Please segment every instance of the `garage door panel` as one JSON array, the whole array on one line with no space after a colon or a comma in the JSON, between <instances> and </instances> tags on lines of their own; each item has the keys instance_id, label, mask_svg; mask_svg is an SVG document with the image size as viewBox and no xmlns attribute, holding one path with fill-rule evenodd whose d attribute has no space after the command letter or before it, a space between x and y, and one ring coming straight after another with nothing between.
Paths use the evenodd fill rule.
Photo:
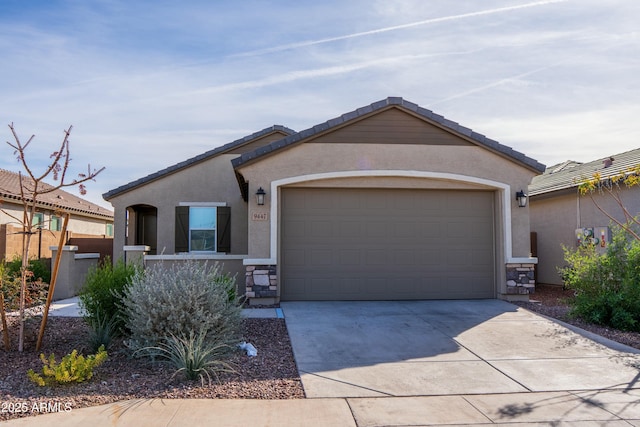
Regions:
<instances>
[{"instance_id":1,"label":"garage door panel","mask_svg":"<svg viewBox=\"0 0 640 427\"><path fill-rule=\"evenodd\" d=\"M328 249L322 250L316 249L312 249L307 252L311 254L310 265L320 267L325 266L329 266L333 264L332 251Z\"/></svg>"},{"instance_id":2,"label":"garage door panel","mask_svg":"<svg viewBox=\"0 0 640 427\"><path fill-rule=\"evenodd\" d=\"M427 271L435 271L433 267L442 266L444 262L444 252L438 249L440 245L440 242L436 240L430 248L426 248L419 250L415 252L417 255L416 264L424 265Z\"/></svg>"},{"instance_id":3,"label":"garage door panel","mask_svg":"<svg viewBox=\"0 0 640 427\"><path fill-rule=\"evenodd\" d=\"M442 226L440 222L431 221L427 220L423 220L417 224L416 231L416 235L422 238L426 238L437 239L445 235L445 231Z\"/></svg>"},{"instance_id":4,"label":"garage door panel","mask_svg":"<svg viewBox=\"0 0 640 427\"><path fill-rule=\"evenodd\" d=\"M389 253L390 261L397 265L402 266L411 266L416 264L416 252L410 250L400 249Z\"/></svg>"},{"instance_id":5,"label":"garage door panel","mask_svg":"<svg viewBox=\"0 0 640 427\"><path fill-rule=\"evenodd\" d=\"M473 265L479 265L477 266L486 265L493 262L493 254L487 251L481 250L473 250L472 253L471 261Z\"/></svg>"},{"instance_id":6,"label":"garage door panel","mask_svg":"<svg viewBox=\"0 0 640 427\"><path fill-rule=\"evenodd\" d=\"M381 221L374 221L363 219L364 228L365 232L358 237L362 239L384 238L387 234L387 229L388 223Z\"/></svg>"},{"instance_id":7,"label":"garage door panel","mask_svg":"<svg viewBox=\"0 0 640 427\"><path fill-rule=\"evenodd\" d=\"M297 239L303 240L306 234L305 229L305 221L290 221L287 225L286 231L286 235L282 236L288 240Z\"/></svg>"},{"instance_id":8,"label":"garage door panel","mask_svg":"<svg viewBox=\"0 0 640 427\"><path fill-rule=\"evenodd\" d=\"M343 221L345 220L339 222L337 226L338 233L337 235L342 237L348 239L356 238L362 235L362 229L361 222L355 220Z\"/></svg>"},{"instance_id":9,"label":"garage door panel","mask_svg":"<svg viewBox=\"0 0 640 427\"><path fill-rule=\"evenodd\" d=\"M407 238L414 239L416 238L416 231L421 231L420 222L410 221L404 221L402 222L392 223L391 226L393 236L399 239Z\"/></svg>"},{"instance_id":10,"label":"garage door panel","mask_svg":"<svg viewBox=\"0 0 640 427\"><path fill-rule=\"evenodd\" d=\"M344 266L347 265L361 265L361 252L356 249L343 249L337 251L339 255L339 259L338 260L339 264Z\"/></svg>"},{"instance_id":11,"label":"garage door panel","mask_svg":"<svg viewBox=\"0 0 640 427\"><path fill-rule=\"evenodd\" d=\"M474 232L473 230L476 225L468 222L459 221L455 221L451 220L446 223L446 234L448 238L456 238L467 239L472 236Z\"/></svg>"},{"instance_id":12,"label":"garage door panel","mask_svg":"<svg viewBox=\"0 0 640 427\"><path fill-rule=\"evenodd\" d=\"M296 250L284 250L283 253L283 264L284 264L290 267L302 266L302 267L306 264L305 257L305 252Z\"/></svg>"},{"instance_id":13,"label":"garage door panel","mask_svg":"<svg viewBox=\"0 0 640 427\"><path fill-rule=\"evenodd\" d=\"M493 231L493 192L421 190L289 188L283 190L281 232L281 296L283 300L366 299L494 298L495 294Z\"/></svg>"},{"instance_id":14,"label":"garage door panel","mask_svg":"<svg viewBox=\"0 0 640 427\"><path fill-rule=\"evenodd\" d=\"M367 250L365 260L366 258L366 266L375 266L384 265L388 261L387 252L383 249L379 249L377 250Z\"/></svg>"}]
</instances>

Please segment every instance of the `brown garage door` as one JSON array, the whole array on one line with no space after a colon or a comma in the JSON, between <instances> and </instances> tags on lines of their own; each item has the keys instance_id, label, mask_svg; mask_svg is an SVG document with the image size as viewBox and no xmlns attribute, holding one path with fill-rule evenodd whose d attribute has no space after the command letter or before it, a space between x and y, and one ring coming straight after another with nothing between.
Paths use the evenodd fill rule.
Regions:
<instances>
[{"instance_id":1,"label":"brown garage door","mask_svg":"<svg viewBox=\"0 0 640 427\"><path fill-rule=\"evenodd\" d=\"M493 191L462 191L374 189L287 188L282 191L281 258L281 300L380 300L495 298L494 259L494 222Z\"/></svg>"}]
</instances>

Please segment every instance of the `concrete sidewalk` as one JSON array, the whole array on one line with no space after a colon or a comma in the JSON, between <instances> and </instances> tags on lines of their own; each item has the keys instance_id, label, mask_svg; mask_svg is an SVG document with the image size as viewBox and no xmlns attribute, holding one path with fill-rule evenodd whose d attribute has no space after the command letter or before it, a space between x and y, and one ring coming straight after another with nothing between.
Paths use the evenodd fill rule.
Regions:
<instances>
[{"instance_id":1,"label":"concrete sidewalk","mask_svg":"<svg viewBox=\"0 0 640 427\"><path fill-rule=\"evenodd\" d=\"M450 426L528 426L533 425L604 426L640 426L640 390L617 389L585 392L556 392L479 395L418 396L404 397L308 399L286 400L151 400L129 401L82 409L72 409L68 412L47 414L9 421L5 425L46 427L69 426L144 426L189 427L213 425L218 426L248 426L252 427L273 426L405 426L409 425Z\"/></svg>"},{"instance_id":2,"label":"concrete sidewalk","mask_svg":"<svg viewBox=\"0 0 640 427\"><path fill-rule=\"evenodd\" d=\"M79 306L79 298L77 297L66 299L52 302L49 312L49 316L56 317L83 317L82 309ZM247 318L282 318L284 317L281 309L277 308L250 308L242 310L242 315Z\"/></svg>"}]
</instances>

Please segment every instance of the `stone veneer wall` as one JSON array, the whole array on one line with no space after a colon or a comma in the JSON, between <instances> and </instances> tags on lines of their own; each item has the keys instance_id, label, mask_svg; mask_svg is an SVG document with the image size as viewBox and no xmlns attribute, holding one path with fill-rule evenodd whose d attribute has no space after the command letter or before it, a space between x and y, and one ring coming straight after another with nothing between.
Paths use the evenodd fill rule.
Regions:
<instances>
[{"instance_id":1,"label":"stone veneer wall","mask_svg":"<svg viewBox=\"0 0 640 427\"><path fill-rule=\"evenodd\" d=\"M277 297L277 265L253 265L251 266L246 266L246 298L273 298ZM524 295L533 294L535 290L535 264L514 263L506 265L507 290L507 295Z\"/></svg>"},{"instance_id":2,"label":"stone veneer wall","mask_svg":"<svg viewBox=\"0 0 640 427\"><path fill-rule=\"evenodd\" d=\"M252 266L246 266L246 298L275 298L277 295L277 269L276 265L256 265Z\"/></svg>"},{"instance_id":3,"label":"stone veneer wall","mask_svg":"<svg viewBox=\"0 0 640 427\"><path fill-rule=\"evenodd\" d=\"M535 290L535 274L534 272L535 264L525 264L515 263L506 265L507 293L509 295L522 295L533 294Z\"/></svg>"}]
</instances>

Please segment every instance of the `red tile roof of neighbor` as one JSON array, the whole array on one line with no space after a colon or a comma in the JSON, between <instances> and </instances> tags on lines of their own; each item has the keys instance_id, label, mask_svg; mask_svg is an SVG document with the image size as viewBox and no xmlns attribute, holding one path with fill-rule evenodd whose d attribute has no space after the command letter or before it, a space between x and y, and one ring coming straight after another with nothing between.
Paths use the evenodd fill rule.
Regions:
<instances>
[{"instance_id":1,"label":"red tile roof of neighbor","mask_svg":"<svg viewBox=\"0 0 640 427\"><path fill-rule=\"evenodd\" d=\"M37 205L51 209L58 209L79 215L98 217L108 219L113 219L113 212L63 190L58 189L51 192L39 195ZM20 182L18 173L0 169L0 200L13 203L21 204L20 197ZM40 184L45 188L53 188L53 186L45 183ZM26 198L31 196L25 193ZM26 179L23 173L23 179Z\"/></svg>"}]
</instances>

